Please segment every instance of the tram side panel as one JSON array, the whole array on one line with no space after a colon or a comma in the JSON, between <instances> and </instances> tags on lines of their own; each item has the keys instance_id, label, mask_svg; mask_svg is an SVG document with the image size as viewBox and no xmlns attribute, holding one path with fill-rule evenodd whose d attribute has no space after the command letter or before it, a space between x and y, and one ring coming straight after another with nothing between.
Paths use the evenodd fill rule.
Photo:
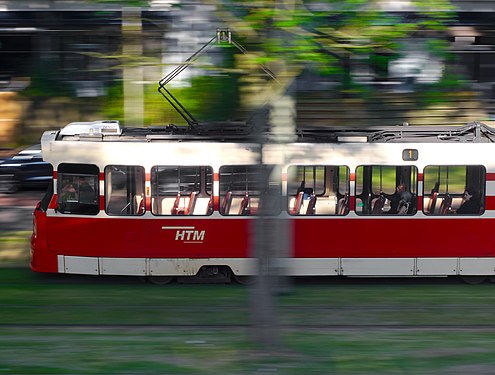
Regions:
<instances>
[{"instance_id":1,"label":"tram side panel","mask_svg":"<svg viewBox=\"0 0 495 375\"><path fill-rule=\"evenodd\" d=\"M206 219L192 220L126 220L61 217L46 217L37 213L37 234L46 230L46 241L40 236L33 244L31 265L33 270L43 272L63 272L59 267L57 256L123 258L190 259L248 259L251 254L251 220ZM331 220L329 219L293 219L294 259L304 259L353 258L357 259L400 258L441 258L458 257L462 258L495 257L495 252L491 243L474 231L466 231L466 227L474 225L471 219L452 220L424 219L414 220L347 218ZM479 231L489 233L492 223L490 219L475 220ZM292 273L307 273L296 269Z\"/></svg>"},{"instance_id":2,"label":"tram side panel","mask_svg":"<svg viewBox=\"0 0 495 375\"><path fill-rule=\"evenodd\" d=\"M143 219L88 218L72 217L48 217L48 231L49 245L51 249L56 249L57 253L65 255L117 257L174 258L218 258L247 257L250 241L248 234L249 229L249 220L221 220L203 219L183 220Z\"/></svg>"},{"instance_id":3,"label":"tram side panel","mask_svg":"<svg viewBox=\"0 0 495 375\"><path fill-rule=\"evenodd\" d=\"M60 263L60 256L126 259L243 259L250 259L253 236L252 229L253 219L212 217L196 218L127 218L77 217L52 213L47 216L43 211L35 210L35 228L33 232L31 268L40 272L65 272L64 265ZM491 218L448 217L444 218L408 217L385 218L379 217L357 217L348 216L339 218L314 218L302 217L292 218L293 251L291 256L295 261L291 274L306 274L313 271L304 269L306 260L323 259L369 259L424 258L428 264L435 258L478 258L495 257L495 250L488 236L482 236L478 233L490 233L493 222ZM328 274L333 274L333 270L328 270Z\"/></svg>"},{"instance_id":4,"label":"tram side panel","mask_svg":"<svg viewBox=\"0 0 495 375\"><path fill-rule=\"evenodd\" d=\"M48 239L48 222L45 210L41 208L40 202L38 203L33 213L33 230L30 242L30 268L36 272L45 272L54 273L58 272L57 255L49 246Z\"/></svg>"},{"instance_id":5,"label":"tram side panel","mask_svg":"<svg viewBox=\"0 0 495 375\"><path fill-rule=\"evenodd\" d=\"M251 244L250 227L251 221L245 220L229 220L201 219L187 220L139 219L127 220L108 218L52 217L46 217L46 229L47 244L46 248L40 248L41 241L36 242L32 252L36 254L32 263L33 270L48 272L62 272L56 262L58 256L71 257L163 259L211 259L248 258Z\"/></svg>"},{"instance_id":6,"label":"tram side panel","mask_svg":"<svg viewBox=\"0 0 495 375\"><path fill-rule=\"evenodd\" d=\"M493 219L481 218L456 218L452 217L444 218L408 218L398 217L391 219L386 219L375 217L361 217L355 218L346 217L333 219L325 218L318 219L296 218L294 226L294 257L299 258L394 258L417 257L495 257L495 247L486 235L480 235L480 233L491 233L494 223Z\"/></svg>"},{"instance_id":7,"label":"tram side panel","mask_svg":"<svg viewBox=\"0 0 495 375\"><path fill-rule=\"evenodd\" d=\"M51 272L64 272L58 256L85 257L183 259L250 259L252 242L252 220L244 217L226 217L217 215L202 217L156 217L149 214L137 217L109 217L101 212L98 216L69 215L56 212L52 209L46 213L38 209L34 213L34 226L32 242L32 267L34 271ZM396 258L460 258L495 257L495 252L489 237L478 233L490 233L492 220L489 215L469 217L426 217L420 214L410 217L358 216L352 213L348 216L336 217L295 216L291 218L292 223L293 251L289 255L295 259ZM304 263L295 262L294 274L308 274L302 269ZM491 200L487 199L487 207L491 208Z\"/></svg>"}]
</instances>

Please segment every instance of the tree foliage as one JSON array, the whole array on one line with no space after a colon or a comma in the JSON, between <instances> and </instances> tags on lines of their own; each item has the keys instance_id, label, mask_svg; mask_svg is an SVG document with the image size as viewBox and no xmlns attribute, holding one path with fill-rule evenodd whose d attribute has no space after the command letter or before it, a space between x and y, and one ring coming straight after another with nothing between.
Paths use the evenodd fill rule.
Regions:
<instances>
[{"instance_id":1,"label":"tree foliage","mask_svg":"<svg viewBox=\"0 0 495 375\"><path fill-rule=\"evenodd\" d=\"M133 7L144 7L149 5L149 0L86 0L87 2L92 3L105 4L112 5L116 5L124 7L126 6Z\"/></svg>"},{"instance_id":2,"label":"tree foliage","mask_svg":"<svg viewBox=\"0 0 495 375\"><path fill-rule=\"evenodd\" d=\"M350 71L350 60L360 58L374 70L377 77L387 74L387 67L390 61L401 57L402 49L413 38L422 38L425 50L432 55L445 59L449 56L448 43L445 38L445 32L456 16L455 10L448 0L412 0L408 1L348 0L223 0L219 1L205 0L214 5L221 22L233 31L235 39L248 48L249 52L236 55L234 66L218 67L219 72L235 69L243 74L231 80L207 73L204 78L195 78L190 88L173 91L187 107L202 120L220 119L224 117L232 118L233 113L216 113L214 103L226 103L228 108L238 107L237 100L246 109L266 103L276 90L282 90L304 70L328 77L342 84L344 90L352 89L354 83ZM119 61L114 68L136 65L159 65L158 59L148 59L144 56L129 56L121 55L105 56ZM124 6L148 6L150 1L142 0L115 1L111 0L87 0L104 4L118 4ZM260 64L268 66L280 79L276 84L268 85L259 68ZM238 96L232 94L232 84L239 85ZM405 8L390 9L393 4L405 5ZM196 67L207 68L208 64L203 65L198 61ZM390 4L386 9L383 4Z\"/></svg>"}]
</instances>

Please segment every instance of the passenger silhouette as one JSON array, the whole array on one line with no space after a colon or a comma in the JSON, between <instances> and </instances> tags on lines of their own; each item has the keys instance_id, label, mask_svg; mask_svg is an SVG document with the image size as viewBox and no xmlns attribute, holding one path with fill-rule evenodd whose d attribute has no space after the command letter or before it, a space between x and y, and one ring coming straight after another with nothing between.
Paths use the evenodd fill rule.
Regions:
<instances>
[{"instance_id":1,"label":"passenger silhouette","mask_svg":"<svg viewBox=\"0 0 495 375\"><path fill-rule=\"evenodd\" d=\"M96 202L96 198L95 191L93 187L90 183L91 182L91 178L87 177L83 177L80 179L79 192L79 202L82 203L91 204L95 204Z\"/></svg>"},{"instance_id":2,"label":"passenger silhouette","mask_svg":"<svg viewBox=\"0 0 495 375\"><path fill-rule=\"evenodd\" d=\"M401 207L408 207L411 203L413 198L412 194L408 190L406 184L401 183L397 186L395 194L388 194L382 193L386 198L390 200L390 209L385 213L390 214L399 214L399 212L404 213L408 213L406 208L406 212L402 212Z\"/></svg>"},{"instance_id":3,"label":"passenger silhouette","mask_svg":"<svg viewBox=\"0 0 495 375\"><path fill-rule=\"evenodd\" d=\"M478 192L470 188L466 188L466 189L463 195L463 202L460 207L456 210L456 214L479 214L481 209L480 197Z\"/></svg>"}]
</instances>

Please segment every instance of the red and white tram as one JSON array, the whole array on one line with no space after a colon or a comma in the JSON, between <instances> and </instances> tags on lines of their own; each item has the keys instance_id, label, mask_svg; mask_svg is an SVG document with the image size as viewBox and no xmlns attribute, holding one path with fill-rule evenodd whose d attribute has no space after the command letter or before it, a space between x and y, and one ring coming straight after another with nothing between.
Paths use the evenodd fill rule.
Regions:
<instances>
[{"instance_id":1,"label":"red and white tram","mask_svg":"<svg viewBox=\"0 0 495 375\"><path fill-rule=\"evenodd\" d=\"M285 273L294 276L322 275L423 277L458 275L468 277L495 276L495 243L490 234L495 225L495 130L477 122L463 127L422 127L404 126L368 129L325 130L320 132L301 132L294 142L286 144L241 141L239 137L208 134L197 136L172 128L122 128L117 121L70 123L59 131L45 131L41 141L44 160L53 165L53 185L34 211L34 226L31 243L31 267L33 271L76 274L160 276L189 276L214 273L219 269L234 276L248 276L256 273L251 226L257 215L263 190L263 212L290 224L290 249L278 259ZM269 183L260 189L260 169L269 172ZM262 146L263 166L257 164Z\"/></svg>"}]
</instances>

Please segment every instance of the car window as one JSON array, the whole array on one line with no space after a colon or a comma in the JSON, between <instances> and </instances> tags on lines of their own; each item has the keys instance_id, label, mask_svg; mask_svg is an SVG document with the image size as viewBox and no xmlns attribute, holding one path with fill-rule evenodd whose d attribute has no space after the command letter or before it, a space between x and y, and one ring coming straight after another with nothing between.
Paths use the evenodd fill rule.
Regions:
<instances>
[{"instance_id":1,"label":"car window","mask_svg":"<svg viewBox=\"0 0 495 375\"><path fill-rule=\"evenodd\" d=\"M21 153L32 153L41 152L41 144L36 144L31 146L30 146L21 151Z\"/></svg>"},{"instance_id":2,"label":"car window","mask_svg":"<svg viewBox=\"0 0 495 375\"><path fill-rule=\"evenodd\" d=\"M19 153L12 157L12 159L16 159L17 160L22 159L26 160L27 159L31 159L35 157L38 158L42 158L41 148L41 144L35 144L25 149L20 151Z\"/></svg>"}]
</instances>

